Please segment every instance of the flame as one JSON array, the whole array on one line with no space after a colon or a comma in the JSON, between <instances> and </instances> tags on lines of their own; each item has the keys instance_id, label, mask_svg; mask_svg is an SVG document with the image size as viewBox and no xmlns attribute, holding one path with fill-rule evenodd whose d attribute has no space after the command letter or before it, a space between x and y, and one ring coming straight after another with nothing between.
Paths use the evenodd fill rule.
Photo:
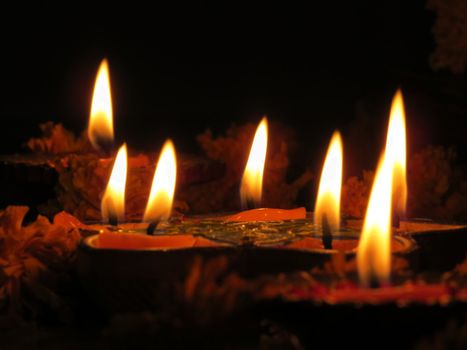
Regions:
<instances>
[{"instance_id":1,"label":"flame","mask_svg":"<svg viewBox=\"0 0 467 350\"><path fill-rule=\"evenodd\" d=\"M391 217L393 205L396 213L401 214L405 213L407 197L406 164L406 133L404 104L401 90L397 90L392 102L386 143L384 155L378 167L372 189L357 253L357 261L358 271L361 283L368 286L376 282L383 283L389 280L391 265Z\"/></svg>"},{"instance_id":2,"label":"flame","mask_svg":"<svg viewBox=\"0 0 467 350\"><path fill-rule=\"evenodd\" d=\"M392 103L386 143L385 154L386 160L390 162L390 166L393 172L392 174L393 178L392 183L393 188L392 192L395 212L399 214L404 214L406 209L407 195L406 166L406 134L405 117L404 104L401 90L399 89L395 94Z\"/></svg>"},{"instance_id":3,"label":"flame","mask_svg":"<svg viewBox=\"0 0 467 350\"><path fill-rule=\"evenodd\" d=\"M110 84L108 64L107 60L103 59L99 67L95 82L88 128L88 138L95 149L100 149L103 144L111 144L114 138L112 105Z\"/></svg>"},{"instance_id":4,"label":"flame","mask_svg":"<svg viewBox=\"0 0 467 350\"><path fill-rule=\"evenodd\" d=\"M171 140L167 140L164 145L158 161L149 197L144 216L144 222L153 222L168 218L171 212L175 188L176 178L176 157L174 145Z\"/></svg>"},{"instance_id":5,"label":"flame","mask_svg":"<svg viewBox=\"0 0 467 350\"><path fill-rule=\"evenodd\" d=\"M340 202L342 181L343 161L343 151L342 140L339 132L335 131L331 139L322 171L315 208L314 219L315 224L322 227L324 218L325 216L331 232L331 233L339 230L340 222Z\"/></svg>"},{"instance_id":6,"label":"flame","mask_svg":"<svg viewBox=\"0 0 467 350\"><path fill-rule=\"evenodd\" d=\"M250 152L247 164L245 168L241 183L240 191L241 203L244 208L248 206L247 203L252 200L257 206L261 203L263 175L268 141L268 125L267 118L263 117L257 128Z\"/></svg>"},{"instance_id":7,"label":"flame","mask_svg":"<svg viewBox=\"0 0 467 350\"><path fill-rule=\"evenodd\" d=\"M361 283L366 286L370 286L375 281L382 283L388 282L390 273L391 259L391 210L392 188L392 171L391 162L384 156L378 167L373 185L365 218L362 232L357 250L357 264L359 276Z\"/></svg>"},{"instance_id":8,"label":"flame","mask_svg":"<svg viewBox=\"0 0 467 350\"><path fill-rule=\"evenodd\" d=\"M120 148L114 163L111 175L101 203L101 211L104 222L110 222L117 218L119 222L124 220L125 210L124 211L125 201L125 189L127 173L127 151L126 144L123 144Z\"/></svg>"}]
</instances>

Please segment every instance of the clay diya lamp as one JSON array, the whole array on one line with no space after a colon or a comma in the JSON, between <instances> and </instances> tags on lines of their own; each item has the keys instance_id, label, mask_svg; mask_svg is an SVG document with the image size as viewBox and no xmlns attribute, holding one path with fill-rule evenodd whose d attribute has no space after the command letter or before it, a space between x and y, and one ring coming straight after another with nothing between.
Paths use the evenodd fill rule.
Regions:
<instances>
[{"instance_id":1,"label":"clay diya lamp","mask_svg":"<svg viewBox=\"0 0 467 350\"><path fill-rule=\"evenodd\" d=\"M422 275L416 280L408 280L402 276L395 276L392 268L391 235L391 199L392 195L391 186L392 171L389 158L383 157L375 177L356 255L356 279L349 275L345 281L337 279L329 281L329 276L324 276L325 283L311 277L307 278L297 274L288 281L272 281L278 285L266 289L262 296L270 300L263 303L261 309L254 311L279 324L286 324L294 333L312 344L334 345L332 328L336 326L343 329L343 334L350 337L357 331L363 329L372 330L372 339L366 342L359 339L359 344L374 345L374 339L387 334L388 330L397 333L396 342L390 341L384 347L392 348L403 340L412 342L417 339L417 334L426 334L442 327L450 320L464 318L467 296L465 277L438 278L436 281L424 280ZM310 326L324 338L316 341L308 336ZM412 328L414 324L418 325L415 334ZM463 234L458 229L455 235ZM448 249L445 254L451 254ZM350 325L348 319L353 319ZM274 294L270 290L279 292Z\"/></svg>"}]
</instances>

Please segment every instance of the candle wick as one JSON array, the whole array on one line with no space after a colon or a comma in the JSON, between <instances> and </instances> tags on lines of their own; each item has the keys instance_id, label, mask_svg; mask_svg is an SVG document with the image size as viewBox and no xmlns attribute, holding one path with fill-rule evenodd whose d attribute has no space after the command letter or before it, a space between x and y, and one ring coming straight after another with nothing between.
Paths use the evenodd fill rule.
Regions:
<instances>
[{"instance_id":1,"label":"candle wick","mask_svg":"<svg viewBox=\"0 0 467 350\"><path fill-rule=\"evenodd\" d=\"M322 242L325 249L333 249L332 244L333 238L331 228L328 220L326 215L324 214L323 213L322 220Z\"/></svg>"},{"instance_id":2,"label":"candle wick","mask_svg":"<svg viewBox=\"0 0 467 350\"><path fill-rule=\"evenodd\" d=\"M257 206L256 205L254 200L252 199L254 198L248 197L245 202L246 208L248 210L256 209Z\"/></svg>"},{"instance_id":3,"label":"candle wick","mask_svg":"<svg viewBox=\"0 0 467 350\"><path fill-rule=\"evenodd\" d=\"M107 140L99 139L97 143L98 149L98 153L100 157L107 158L111 156L114 153L115 149L114 142L111 140Z\"/></svg>"},{"instance_id":4,"label":"candle wick","mask_svg":"<svg viewBox=\"0 0 467 350\"><path fill-rule=\"evenodd\" d=\"M373 274L372 275L370 279L369 287L372 289L375 289L380 287L380 282L379 282L377 277Z\"/></svg>"},{"instance_id":5,"label":"candle wick","mask_svg":"<svg viewBox=\"0 0 467 350\"><path fill-rule=\"evenodd\" d=\"M109 213L109 224L112 226L118 226L118 217L113 210L110 210Z\"/></svg>"},{"instance_id":6,"label":"candle wick","mask_svg":"<svg viewBox=\"0 0 467 350\"><path fill-rule=\"evenodd\" d=\"M158 220L150 222L147 228L147 234L150 235L154 235L155 230L157 227L160 221Z\"/></svg>"}]
</instances>

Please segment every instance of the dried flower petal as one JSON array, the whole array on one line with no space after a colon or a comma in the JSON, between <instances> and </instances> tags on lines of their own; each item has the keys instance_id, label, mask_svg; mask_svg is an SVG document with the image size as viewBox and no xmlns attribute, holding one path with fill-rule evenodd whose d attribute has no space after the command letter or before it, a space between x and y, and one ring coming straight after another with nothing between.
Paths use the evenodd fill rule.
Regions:
<instances>
[{"instance_id":1,"label":"dried flower petal","mask_svg":"<svg viewBox=\"0 0 467 350\"><path fill-rule=\"evenodd\" d=\"M22 299L26 297L22 290L25 285L31 286L35 285L44 290L48 287L41 285L42 275L53 275L56 268L65 269L71 262L81 237L76 225L77 219L62 213L52 225L46 217L40 216L31 224L23 227L23 221L28 209L27 207L19 207L11 206L0 212L0 312L3 305L9 305L11 312L20 313L25 307L31 307L31 303Z\"/></svg>"}]
</instances>

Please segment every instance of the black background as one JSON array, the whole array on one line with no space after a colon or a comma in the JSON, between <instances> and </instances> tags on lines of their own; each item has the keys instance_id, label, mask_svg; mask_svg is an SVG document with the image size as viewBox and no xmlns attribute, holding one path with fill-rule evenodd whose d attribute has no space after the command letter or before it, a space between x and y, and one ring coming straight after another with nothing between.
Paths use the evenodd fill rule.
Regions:
<instances>
[{"instance_id":1,"label":"black background","mask_svg":"<svg viewBox=\"0 0 467 350\"><path fill-rule=\"evenodd\" d=\"M214 7L199 3L188 7L183 4L163 5L153 4L154 8L121 7L118 16L110 11L116 4L103 9L67 4L67 8L30 8L27 18L21 10L3 13L13 23L1 24L2 50L0 57L1 91L0 115L3 127L0 148L3 153L18 151L29 137L38 134L38 123L49 120L59 121L78 133L86 127L96 70L102 57L108 57L110 65L116 134L119 142L126 140L133 148L156 151L166 137L172 137L181 152L198 153L195 136L207 128L220 133L233 123L256 122L266 113L272 121L280 121L296 130L300 148L293 161L318 169L332 131L337 128L343 131L346 150L346 170L350 174L375 165L384 137L391 97L397 87L402 87L407 105L410 150L415 150L427 144L447 144L466 145L465 130L446 122L445 100L440 90L441 81L464 81L463 77L452 77L448 72L434 73L429 66L429 56L435 46L431 32L435 14L425 9L425 1L387 1L359 1L301 5L243 5L233 2Z\"/></svg>"}]
</instances>

